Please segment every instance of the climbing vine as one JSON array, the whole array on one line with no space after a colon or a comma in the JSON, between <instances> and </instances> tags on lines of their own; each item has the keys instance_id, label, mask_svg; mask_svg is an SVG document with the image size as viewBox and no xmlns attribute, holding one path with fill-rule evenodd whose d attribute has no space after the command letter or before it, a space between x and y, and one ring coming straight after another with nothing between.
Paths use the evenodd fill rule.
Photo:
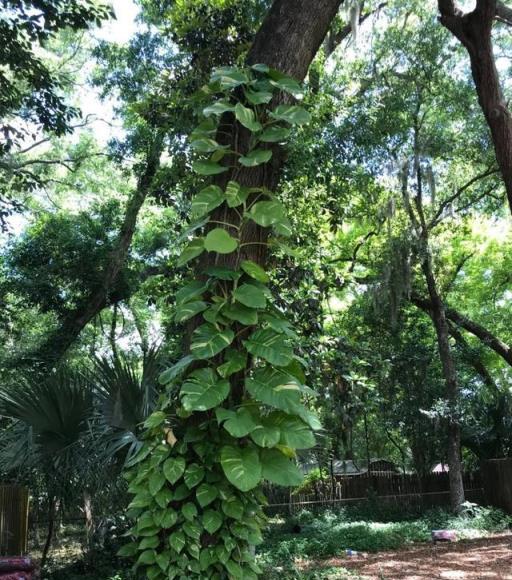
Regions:
<instances>
[{"instance_id":1,"label":"climbing vine","mask_svg":"<svg viewBox=\"0 0 512 580\"><path fill-rule=\"evenodd\" d=\"M319 427L317 419L304 405L304 398L313 394L306 385L301 359L294 353L295 332L275 304L267 272L257 263L243 258L245 228L256 224L273 232L267 244L277 244L292 231L284 207L272 192L262 187L246 187L236 181L238 168L253 168L271 161L273 144L285 142L293 126L308 123L309 113L297 104L282 104L272 107L274 97L280 90L297 97L301 92L298 82L264 65L215 70L206 91L216 99L202 111L204 118L191 137L191 148L198 154L192 169L201 176L212 176L232 170L225 189L212 183L197 193L192 200L189 240L178 261L181 266L195 260L197 279L185 285L176 295L176 322L198 322L191 336L189 353L162 374L159 381L167 387L159 409L146 420L144 442L127 473L132 500L129 512L136 522L131 531L131 542L121 549L121 555L136 557L136 566L149 580L198 577L220 579L226 578L250 580L259 574L252 547L260 543L264 517L261 506L265 501L260 484L265 480L281 485L297 485L303 479L294 459L296 450L315 445L313 430ZM246 151L235 151L217 141L221 116L230 112L250 133ZM234 220L226 222L216 218L215 210L225 204ZM207 251L217 256L216 265L202 266L201 255Z\"/></svg>"}]
</instances>

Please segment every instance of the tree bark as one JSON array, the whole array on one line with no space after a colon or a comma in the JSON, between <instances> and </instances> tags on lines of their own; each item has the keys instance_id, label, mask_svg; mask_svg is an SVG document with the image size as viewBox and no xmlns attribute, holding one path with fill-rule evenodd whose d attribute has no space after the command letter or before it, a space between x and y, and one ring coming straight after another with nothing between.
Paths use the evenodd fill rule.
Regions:
<instances>
[{"instance_id":1,"label":"tree bark","mask_svg":"<svg viewBox=\"0 0 512 580\"><path fill-rule=\"evenodd\" d=\"M159 168L161 154L163 146L163 135L159 134L155 138L148 151L145 170L139 179L137 186L127 204L124 219L118 237L117 243L104 270L102 282L100 286L92 290L88 298L76 309L68 314L57 329L32 353L24 356L24 362L40 362L43 369L60 361L70 347L78 337L86 325L106 307L126 297L118 293L117 286L120 274L125 264L134 233L139 212L152 189L153 180Z\"/></svg>"},{"instance_id":2,"label":"tree bark","mask_svg":"<svg viewBox=\"0 0 512 580\"><path fill-rule=\"evenodd\" d=\"M435 327L440 358L446 386L446 392L449 410L449 416L447 420L448 444L448 455L451 506L453 510L459 512L464 501L463 473L460 453L461 445L461 435L457 409L459 394L457 375L449 341L449 329L443 302L439 294L432 266L428 245L425 247L426 255L421 265L427 284L432 306L431 315Z\"/></svg>"},{"instance_id":3,"label":"tree bark","mask_svg":"<svg viewBox=\"0 0 512 580\"><path fill-rule=\"evenodd\" d=\"M480 339L484 344L493 350L510 365L512 366L512 347L505 343L483 326L463 315L453 308L445 307L446 317L460 327L464 329ZM430 314L432 307L431 301L422 297L414 291L411 295L411 301L421 309Z\"/></svg>"},{"instance_id":4,"label":"tree bark","mask_svg":"<svg viewBox=\"0 0 512 580\"><path fill-rule=\"evenodd\" d=\"M497 18L511 24L511 10L496 0L477 0L476 8L471 12L466 14L459 10L453 0L437 0L440 14L440 21L466 48L470 58L472 74L480 105L491 133L497 161L503 177L510 209L512 213L512 118L502 91L494 56L491 33L494 20Z\"/></svg>"}]
</instances>

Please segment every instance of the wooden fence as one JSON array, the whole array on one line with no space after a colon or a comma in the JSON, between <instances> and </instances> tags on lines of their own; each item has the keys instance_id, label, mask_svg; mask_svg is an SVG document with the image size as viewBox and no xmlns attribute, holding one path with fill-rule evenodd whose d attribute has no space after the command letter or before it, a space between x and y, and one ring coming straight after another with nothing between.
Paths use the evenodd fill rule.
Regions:
<instances>
[{"instance_id":1,"label":"wooden fence","mask_svg":"<svg viewBox=\"0 0 512 580\"><path fill-rule=\"evenodd\" d=\"M448 473L434 473L421 477L414 474L398 474L387 472L372 472L354 476L326 478L322 481L315 482L307 492L296 493L292 490L275 486L266 487L265 492L269 503L268 512L273 513L284 511L294 512L304 508L325 507L340 505L348 505L374 498L380 501L397 502L401 505L415 505L419 504L427 506L446 505L449 501L449 484ZM481 478L479 472L464 473L464 485L467 500L479 503L483 498Z\"/></svg>"},{"instance_id":2,"label":"wooden fence","mask_svg":"<svg viewBox=\"0 0 512 580\"><path fill-rule=\"evenodd\" d=\"M486 501L491 505L498 507L512 514L512 458L494 459L486 461L484 465L483 476L483 481L485 497Z\"/></svg>"},{"instance_id":3,"label":"wooden fence","mask_svg":"<svg viewBox=\"0 0 512 580\"><path fill-rule=\"evenodd\" d=\"M8 555L13 556L24 555L27 550L28 516L29 498L28 489L24 487L9 485L0 485L0 555Z\"/></svg>"}]
</instances>

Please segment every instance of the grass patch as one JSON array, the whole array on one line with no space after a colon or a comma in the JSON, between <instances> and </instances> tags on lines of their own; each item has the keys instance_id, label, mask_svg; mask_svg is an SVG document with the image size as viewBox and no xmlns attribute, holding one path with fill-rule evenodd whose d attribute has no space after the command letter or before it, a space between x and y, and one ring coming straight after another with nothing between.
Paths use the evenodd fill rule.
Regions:
<instances>
[{"instance_id":1,"label":"grass patch","mask_svg":"<svg viewBox=\"0 0 512 580\"><path fill-rule=\"evenodd\" d=\"M455 529L459 538L471 538L480 537L505 530L512 526L512 518L499 510L467 504L463 513L457 516L440 509L432 510L413 520L410 514L405 514L402 521L380 521L361 519L362 514L355 510L342 509L336 512L328 511L315 515L307 511L303 511L296 517L287 519L275 518L271 520L264 544L259 549L259 561L265 569L265 577L272 578L351 578L348 571L341 570L338 576L321 574L336 574L335 570L303 574L300 570L300 564L305 560L319 560L343 555L347 549L363 552L374 552L397 549L410 544L430 541L432 529Z\"/></svg>"}]
</instances>

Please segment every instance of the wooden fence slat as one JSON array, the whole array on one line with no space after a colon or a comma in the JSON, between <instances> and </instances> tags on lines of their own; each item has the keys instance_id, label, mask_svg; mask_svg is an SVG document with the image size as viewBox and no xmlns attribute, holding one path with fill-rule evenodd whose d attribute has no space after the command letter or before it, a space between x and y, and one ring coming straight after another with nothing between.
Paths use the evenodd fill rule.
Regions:
<instances>
[{"instance_id":1,"label":"wooden fence slat","mask_svg":"<svg viewBox=\"0 0 512 580\"><path fill-rule=\"evenodd\" d=\"M16 556L25 554L27 550L28 522L28 518L29 496L27 488L13 485L0 485L0 555Z\"/></svg>"},{"instance_id":2,"label":"wooden fence slat","mask_svg":"<svg viewBox=\"0 0 512 580\"><path fill-rule=\"evenodd\" d=\"M265 490L270 508L287 506L291 509L296 509L301 506L339 504L365 500L370 497L387 498L409 498L414 497L421 502L423 497L446 496L449 491L449 477L447 472L426 474L423 478L415 474L397 474L389 472L372 472L359 475L345 477L336 475L334 479L329 478L321 482L315 482L310 494L302 492L294 494L288 489L267 484ZM464 474L464 489L472 496L480 497L482 489L481 477L478 472Z\"/></svg>"}]
</instances>

